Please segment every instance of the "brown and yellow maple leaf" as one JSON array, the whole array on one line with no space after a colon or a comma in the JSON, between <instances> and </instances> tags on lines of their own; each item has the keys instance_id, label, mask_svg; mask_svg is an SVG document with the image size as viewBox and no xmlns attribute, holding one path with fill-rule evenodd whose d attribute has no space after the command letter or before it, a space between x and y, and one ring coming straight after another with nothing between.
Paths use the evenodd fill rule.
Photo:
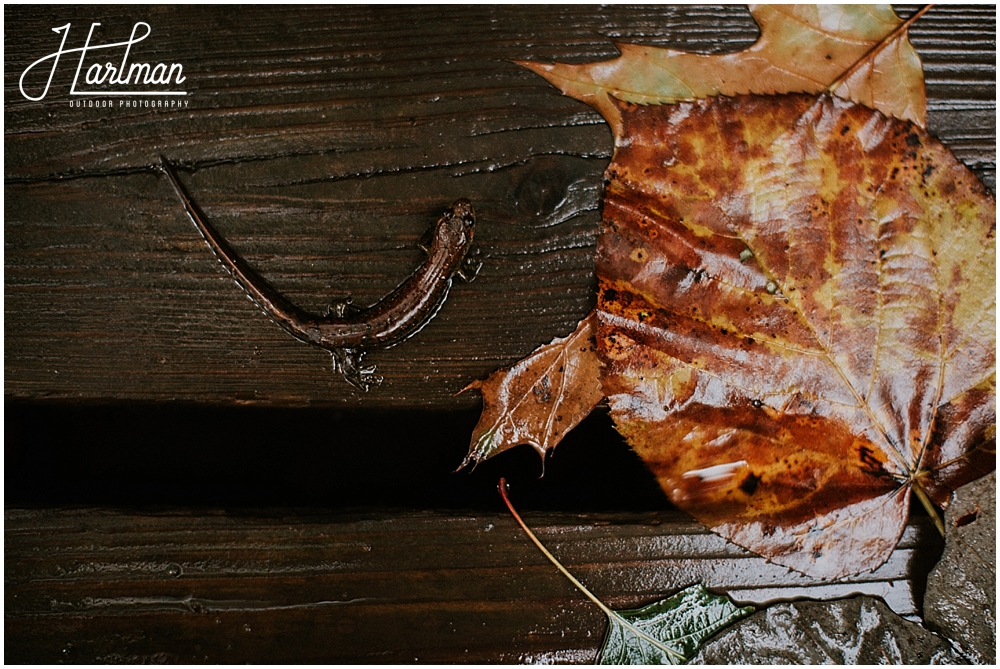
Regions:
<instances>
[{"instance_id":1,"label":"brown and yellow maple leaf","mask_svg":"<svg viewBox=\"0 0 1000 669\"><path fill-rule=\"evenodd\" d=\"M929 509L946 503L951 490L995 467L995 202L966 166L906 116L923 107L922 75L903 69L880 81L880 54L906 52L899 19L852 25L859 9L843 8L756 8L763 38L745 53L720 56L625 51L619 60L583 66L536 66L551 82L600 109L615 130L615 154L608 171L597 265L599 283L597 340L602 387L618 429L654 472L669 497L718 533L776 562L816 576L834 578L875 568L887 559L906 523L911 489ZM846 83L851 91L870 90L869 107L822 92ZM839 71L801 61L802 55L838 63ZM692 89L682 95L666 92L676 79ZM666 72L663 86L648 83L658 69ZM774 73L776 64L796 73L783 79ZM814 87L800 85L805 70ZM706 75L703 58L715 64ZM804 90L821 95L784 94Z\"/></svg>"},{"instance_id":2,"label":"brown and yellow maple leaf","mask_svg":"<svg viewBox=\"0 0 1000 669\"><path fill-rule=\"evenodd\" d=\"M611 125L617 138L621 136L620 116L613 99L640 104L671 103L720 95L800 93L819 93L829 89L834 94L924 126L926 115L926 96L920 59L905 36L905 28L917 15L903 23L889 5L750 5L750 12L760 28L761 37L754 45L740 52L717 55L698 54L656 47L618 44L621 56L612 60L579 65L522 61L518 63L547 79L564 93L596 107Z\"/></svg>"},{"instance_id":3,"label":"brown and yellow maple leaf","mask_svg":"<svg viewBox=\"0 0 1000 669\"><path fill-rule=\"evenodd\" d=\"M598 352L604 362L603 385L617 428L650 467L673 502L722 535L774 561L816 576L836 577L877 567L890 555L906 523L910 489L944 505L953 489L992 470L995 462L995 201L948 149L914 125L839 98L791 95L723 97L675 105L641 107L620 102L625 135L609 168L598 257Z\"/></svg>"}]
</instances>

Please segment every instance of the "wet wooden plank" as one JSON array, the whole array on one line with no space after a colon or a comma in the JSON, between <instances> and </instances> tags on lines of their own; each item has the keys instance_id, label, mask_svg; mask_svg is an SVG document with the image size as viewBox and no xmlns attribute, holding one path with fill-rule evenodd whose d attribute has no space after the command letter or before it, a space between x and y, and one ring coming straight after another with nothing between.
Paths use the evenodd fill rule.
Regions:
<instances>
[{"instance_id":1,"label":"wet wooden plank","mask_svg":"<svg viewBox=\"0 0 1000 669\"><path fill-rule=\"evenodd\" d=\"M757 32L744 7L420 7L208 7L13 7L5 7L5 394L24 399L175 401L238 404L469 408L478 400L455 391L555 337L567 334L594 302L593 259L601 175L612 149L610 132L595 112L509 62L513 59L587 61L615 56L614 40L713 52L741 49L755 40ZM185 217L164 179L150 168L161 153L185 164L188 185L223 232L273 283L310 309L321 311L333 299L349 294L368 304L400 282L422 259L415 242L449 201L469 196L480 212L478 239L485 266L475 283L457 286L437 319L405 345L370 355L388 380L365 396L332 374L328 354L290 339L258 311L220 268ZM911 35L926 64L931 129L992 186L995 181L995 8L940 6L918 22ZM72 22L71 42L81 42L91 21L101 21L98 40L125 39L136 20L148 21L154 32L141 48L144 60L183 63L190 106L178 109L69 108L69 69L61 69L44 101L30 103L18 94L18 77L28 64L57 48L51 28Z\"/></svg>"},{"instance_id":2,"label":"wet wooden plank","mask_svg":"<svg viewBox=\"0 0 1000 669\"><path fill-rule=\"evenodd\" d=\"M565 581L505 514L371 511L358 514L256 510L250 513L172 511L140 513L101 509L51 510L7 509L5 520L5 661L9 663L195 662L200 663L541 662L594 660L605 630L604 616ZM584 583L613 607L629 607L655 600L697 581L742 601L758 603L801 596L832 597L862 592L879 595L900 614L916 615L923 579L940 544L928 522L912 522L886 566L838 585L819 583L744 552L674 512L597 514L525 514L541 539Z\"/></svg>"}]
</instances>

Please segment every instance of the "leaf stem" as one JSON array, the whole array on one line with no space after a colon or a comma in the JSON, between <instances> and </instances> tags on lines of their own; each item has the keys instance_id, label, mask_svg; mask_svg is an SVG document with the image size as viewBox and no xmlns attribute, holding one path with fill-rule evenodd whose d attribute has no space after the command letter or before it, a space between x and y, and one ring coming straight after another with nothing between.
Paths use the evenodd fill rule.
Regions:
<instances>
[{"instance_id":1,"label":"leaf stem","mask_svg":"<svg viewBox=\"0 0 1000 669\"><path fill-rule=\"evenodd\" d=\"M890 44L907 31L911 25L933 7L933 4L928 4L923 7L896 28L893 32L880 42L873 47L830 85L826 90L831 95L849 78L868 62L872 62L877 55Z\"/></svg>"},{"instance_id":2,"label":"leaf stem","mask_svg":"<svg viewBox=\"0 0 1000 669\"><path fill-rule=\"evenodd\" d=\"M936 528L943 538L945 535L945 528L942 520L935 506L921 485L919 481L915 481L912 487L913 491L927 512Z\"/></svg>"},{"instance_id":3,"label":"leaf stem","mask_svg":"<svg viewBox=\"0 0 1000 669\"><path fill-rule=\"evenodd\" d=\"M521 528L536 546L561 573L608 616L614 615L613 611L609 608L594 595L566 569L560 563L545 547L524 522L512 505L507 494L507 484L505 479L501 478L498 484L499 493L509 511Z\"/></svg>"},{"instance_id":4,"label":"leaf stem","mask_svg":"<svg viewBox=\"0 0 1000 669\"><path fill-rule=\"evenodd\" d=\"M610 621L616 620L622 625L626 627L634 634L678 660L684 661L685 657L659 640L646 633L628 621L619 614L608 607L595 596L558 561L545 547L524 522L511 503L507 494L507 483L503 477L498 481L498 489L502 499L513 517L521 528L536 546L561 573L590 600L603 611Z\"/></svg>"}]
</instances>

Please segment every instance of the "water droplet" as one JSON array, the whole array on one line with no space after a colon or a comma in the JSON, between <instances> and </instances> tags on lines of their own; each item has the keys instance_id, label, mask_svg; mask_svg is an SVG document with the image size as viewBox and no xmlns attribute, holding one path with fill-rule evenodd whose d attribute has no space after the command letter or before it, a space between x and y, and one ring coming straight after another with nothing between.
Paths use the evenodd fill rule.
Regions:
<instances>
[{"instance_id":1,"label":"water droplet","mask_svg":"<svg viewBox=\"0 0 1000 669\"><path fill-rule=\"evenodd\" d=\"M176 578L182 575L183 571L180 565L175 563L169 565L167 569L168 575L173 578Z\"/></svg>"},{"instance_id":2,"label":"water droplet","mask_svg":"<svg viewBox=\"0 0 1000 669\"><path fill-rule=\"evenodd\" d=\"M778 285L773 281L768 281L766 285L766 289L769 294L775 294L778 289Z\"/></svg>"},{"instance_id":3,"label":"water droplet","mask_svg":"<svg viewBox=\"0 0 1000 669\"><path fill-rule=\"evenodd\" d=\"M252 629L249 623L245 623L242 628L244 632L250 632L253 630Z\"/></svg>"}]
</instances>

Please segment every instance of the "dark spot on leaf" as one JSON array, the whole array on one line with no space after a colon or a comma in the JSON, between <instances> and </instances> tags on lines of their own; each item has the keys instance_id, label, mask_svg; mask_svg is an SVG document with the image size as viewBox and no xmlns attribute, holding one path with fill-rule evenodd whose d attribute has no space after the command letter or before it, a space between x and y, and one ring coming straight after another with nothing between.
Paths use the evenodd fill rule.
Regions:
<instances>
[{"instance_id":1,"label":"dark spot on leaf","mask_svg":"<svg viewBox=\"0 0 1000 669\"><path fill-rule=\"evenodd\" d=\"M870 449L867 446L861 445L858 450L859 459L861 463L872 469L881 469L881 464Z\"/></svg>"},{"instance_id":2,"label":"dark spot on leaf","mask_svg":"<svg viewBox=\"0 0 1000 669\"><path fill-rule=\"evenodd\" d=\"M753 495L755 492L761 479L760 477L751 472L743 480L739 485L740 489L747 495Z\"/></svg>"},{"instance_id":3,"label":"dark spot on leaf","mask_svg":"<svg viewBox=\"0 0 1000 669\"><path fill-rule=\"evenodd\" d=\"M548 376L545 376L540 379L539 383L532 388L532 392L535 396L537 400L543 403L548 403L551 399L551 381Z\"/></svg>"},{"instance_id":4,"label":"dark spot on leaf","mask_svg":"<svg viewBox=\"0 0 1000 669\"><path fill-rule=\"evenodd\" d=\"M907 135L906 140L907 146L912 147L918 147L922 145L919 138L916 134L911 132Z\"/></svg>"}]
</instances>

